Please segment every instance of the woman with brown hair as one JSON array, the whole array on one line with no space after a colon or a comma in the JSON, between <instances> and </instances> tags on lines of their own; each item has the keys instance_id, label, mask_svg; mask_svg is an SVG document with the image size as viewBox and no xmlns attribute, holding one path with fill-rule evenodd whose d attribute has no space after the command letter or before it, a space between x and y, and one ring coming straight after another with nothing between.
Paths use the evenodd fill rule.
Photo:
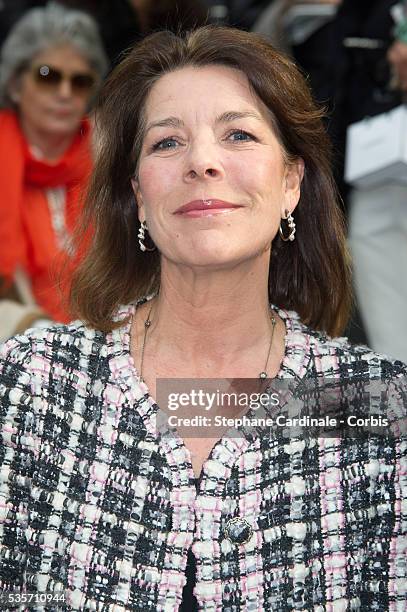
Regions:
<instances>
[{"instance_id":1,"label":"woman with brown hair","mask_svg":"<svg viewBox=\"0 0 407 612\"><path fill-rule=\"evenodd\" d=\"M329 143L306 84L295 65L255 34L208 26L181 36L165 32L154 33L134 48L109 77L97 107L100 145L81 229L87 248L72 285L71 303L82 321L13 338L4 346L1 367L3 442L0 517L0 585L5 592L12 589L62 594L69 609L178 610L289 610L401 609L407 598L402 558L406 531L400 512L407 495L403 467L406 457L405 437L392 435L406 406L405 366L335 337L345 326L350 306L349 269L342 222L329 165ZM168 394L162 382L190 378L198 388L202 379L232 380L236 390L244 378L277 390L279 410L293 412L287 385L301 390L302 406L322 408L321 381L326 380L338 406L366 418L374 405L376 417L385 417L390 405L393 425L381 436L284 436L241 419L242 405L202 404L209 394ZM175 430L170 419L185 404L187 416L231 416L236 425L189 427L186 419ZM272 403L266 404L267 426L274 416Z\"/></svg>"}]
</instances>

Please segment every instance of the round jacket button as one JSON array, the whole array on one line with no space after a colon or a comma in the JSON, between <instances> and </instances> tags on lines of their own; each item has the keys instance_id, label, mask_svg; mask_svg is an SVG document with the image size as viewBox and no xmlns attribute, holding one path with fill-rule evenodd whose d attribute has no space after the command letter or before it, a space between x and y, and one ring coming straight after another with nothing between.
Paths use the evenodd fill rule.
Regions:
<instances>
[{"instance_id":1,"label":"round jacket button","mask_svg":"<svg viewBox=\"0 0 407 612\"><path fill-rule=\"evenodd\" d=\"M225 537L229 539L232 543L237 544L244 544L248 542L251 538L253 534L253 530L250 524L243 518L236 517L229 520L225 527Z\"/></svg>"}]
</instances>

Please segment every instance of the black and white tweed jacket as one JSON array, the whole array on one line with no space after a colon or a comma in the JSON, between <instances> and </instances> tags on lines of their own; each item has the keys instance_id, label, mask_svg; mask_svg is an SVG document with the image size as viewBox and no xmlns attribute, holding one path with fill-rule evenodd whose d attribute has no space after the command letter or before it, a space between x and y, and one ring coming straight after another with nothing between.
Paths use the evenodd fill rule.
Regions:
<instances>
[{"instance_id":1,"label":"black and white tweed jacket","mask_svg":"<svg viewBox=\"0 0 407 612\"><path fill-rule=\"evenodd\" d=\"M77 322L17 336L4 344L0 366L0 592L19 588L41 592L64 592L65 604L30 608L39 609L168 612L179 609L184 583L187 552L191 546L197 560L196 595L200 609L213 612L391 610L400 612L407 610L407 436L358 439L330 438L286 439L242 436L221 438L204 464L197 493L195 489L190 455L180 437L156 434L157 406L143 383L139 384L129 350L129 322L106 336ZM391 389L402 414L406 407L406 366L375 354L365 347L353 347L343 338L333 340L304 326L295 313L278 310L287 327L286 350L279 377L316 378L327 374L344 386L358 376L359 386L376 377ZM251 526L251 538L243 544L225 537L227 524L233 518L243 519ZM123 320L134 311L132 304L119 310Z\"/></svg>"}]
</instances>

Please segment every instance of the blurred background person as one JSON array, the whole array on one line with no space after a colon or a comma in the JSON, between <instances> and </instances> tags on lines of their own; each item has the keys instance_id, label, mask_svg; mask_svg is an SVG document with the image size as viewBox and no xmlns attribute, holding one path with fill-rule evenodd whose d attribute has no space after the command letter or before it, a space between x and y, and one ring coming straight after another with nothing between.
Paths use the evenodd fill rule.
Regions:
<instances>
[{"instance_id":1,"label":"blurred background person","mask_svg":"<svg viewBox=\"0 0 407 612\"><path fill-rule=\"evenodd\" d=\"M91 125L85 114L107 68L107 61L95 23L89 15L79 11L72 11L52 2L48 7L31 9L12 28L1 50L0 63L0 234L0 274L2 281L2 296L16 298L27 306L24 311L26 324L40 316L63 322L69 320L69 315L55 281L56 260L69 252L69 238L74 226L92 165L91 142ZM15 325L23 311L9 301L0 305L7 314L2 319L3 325ZM13 333L14 329L2 329L0 338Z\"/></svg>"},{"instance_id":2,"label":"blurred background person","mask_svg":"<svg viewBox=\"0 0 407 612\"><path fill-rule=\"evenodd\" d=\"M373 349L404 361L407 356L407 185L402 180L390 179L370 187L354 187L349 194L349 243L353 260L355 289L369 343ZM366 0L355 3L350 0L343 0L339 15L344 19L352 19L354 29L344 40L349 59L349 67L346 80L346 94L343 102L346 125L387 112L401 104L403 91L407 88L406 72L407 66L407 24L405 10L406 4L389 0ZM398 27L394 19L394 9L397 4L403 12L404 30ZM391 316L387 315L391 306Z\"/></svg>"}]
</instances>

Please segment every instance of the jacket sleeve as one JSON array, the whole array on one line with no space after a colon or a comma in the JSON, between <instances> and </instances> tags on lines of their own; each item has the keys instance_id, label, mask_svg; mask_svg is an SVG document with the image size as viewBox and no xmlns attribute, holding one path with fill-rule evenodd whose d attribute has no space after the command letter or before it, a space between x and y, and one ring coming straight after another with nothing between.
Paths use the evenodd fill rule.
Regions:
<instances>
[{"instance_id":1,"label":"jacket sleeve","mask_svg":"<svg viewBox=\"0 0 407 612\"><path fill-rule=\"evenodd\" d=\"M29 366L31 359L31 342L26 336L20 336L11 339L0 348L0 592L13 590L25 587L25 569L27 556L26 533L28 522L30 485L34 461L34 439L32 401L30 390L30 375Z\"/></svg>"},{"instance_id":2,"label":"jacket sleeve","mask_svg":"<svg viewBox=\"0 0 407 612\"><path fill-rule=\"evenodd\" d=\"M395 381L390 396L388 413L391 436L383 438L376 456L380 458L376 463L376 481L372 500L375 511L369 525L369 545L362 573L362 609L407 610L407 417L407 378L404 374L401 379ZM372 448L376 445L373 440Z\"/></svg>"},{"instance_id":3,"label":"jacket sleeve","mask_svg":"<svg viewBox=\"0 0 407 612\"><path fill-rule=\"evenodd\" d=\"M397 427L394 432L395 436L395 459L394 482L394 501L395 515L394 526L390 543L389 574L389 580L388 587L389 591L390 609L407 609L407 376L405 373L395 385L395 412L394 416L397 420Z\"/></svg>"}]
</instances>

